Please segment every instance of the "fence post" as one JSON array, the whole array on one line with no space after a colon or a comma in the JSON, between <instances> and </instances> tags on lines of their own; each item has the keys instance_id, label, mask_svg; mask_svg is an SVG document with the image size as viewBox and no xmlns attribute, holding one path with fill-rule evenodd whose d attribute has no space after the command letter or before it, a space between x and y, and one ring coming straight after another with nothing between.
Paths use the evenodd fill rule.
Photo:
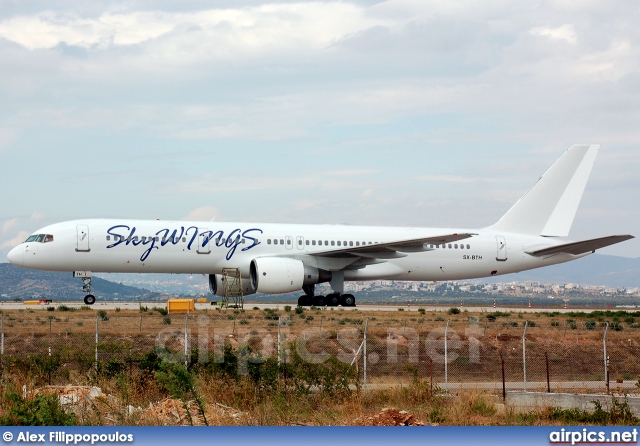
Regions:
<instances>
[{"instance_id":1,"label":"fence post","mask_svg":"<svg viewBox=\"0 0 640 446\"><path fill-rule=\"evenodd\" d=\"M98 345L99 339L98 335L99 331L99 317L100 316L96 315L96 320L95 341L95 362L96 372L98 372Z\"/></svg>"},{"instance_id":2,"label":"fence post","mask_svg":"<svg viewBox=\"0 0 640 446\"><path fill-rule=\"evenodd\" d=\"M430 359L430 392L432 396L433 394L433 360L430 356L429 361Z\"/></svg>"},{"instance_id":3,"label":"fence post","mask_svg":"<svg viewBox=\"0 0 640 446\"><path fill-rule=\"evenodd\" d=\"M526 341L525 343L526 332L528 325L528 321L525 321L525 325L523 333L522 341L523 357L523 370L524 388L525 393L527 390L527 386L526 365Z\"/></svg>"},{"instance_id":4,"label":"fence post","mask_svg":"<svg viewBox=\"0 0 640 446\"><path fill-rule=\"evenodd\" d=\"M281 322L281 316L278 317L277 338L277 361L279 367L281 364L281 328L280 330Z\"/></svg>"},{"instance_id":5,"label":"fence post","mask_svg":"<svg viewBox=\"0 0 640 446\"><path fill-rule=\"evenodd\" d=\"M444 344L445 368L445 392L449 393L448 392L448 330L450 322L450 318L447 322L445 330Z\"/></svg>"},{"instance_id":6,"label":"fence post","mask_svg":"<svg viewBox=\"0 0 640 446\"><path fill-rule=\"evenodd\" d=\"M545 350L546 371L547 381L547 389L548 393L551 393L550 384L550 372L549 363L548 354Z\"/></svg>"},{"instance_id":7,"label":"fence post","mask_svg":"<svg viewBox=\"0 0 640 446\"><path fill-rule=\"evenodd\" d=\"M367 382L367 338L368 322L368 318L366 318L365 323L364 331L363 348L363 372L364 384L363 389L366 388Z\"/></svg>"},{"instance_id":8,"label":"fence post","mask_svg":"<svg viewBox=\"0 0 640 446\"><path fill-rule=\"evenodd\" d=\"M188 312L185 318L185 325L184 344L185 364L185 368L189 367L188 366L188 340L189 342L188 335Z\"/></svg>"},{"instance_id":9,"label":"fence post","mask_svg":"<svg viewBox=\"0 0 640 446\"><path fill-rule=\"evenodd\" d=\"M506 402L506 391L505 372L505 368L504 359L501 351L500 353L501 366L502 382L503 398L503 402Z\"/></svg>"},{"instance_id":10,"label":"fence post","mask_svg":"<svg viewBox=\"0 0 640 446\"><path fill-rule=\"evenodd\" d=\"M608 364L607 347L606 340L609 324L607 321L606 324L603 338L603 342L604 364L604 378L606 383L607 393L609 393L609 377Z\"/></svg>"},{"instance_id":11,"label":"fence post","mask_svg":"<svg viewBox=\"0 0 640 446\"><path fill-rule=\"evenodd\" d=\"M140 316L139 327L139 333L142 333L142 315Z\"/></svg>"},{"instance_id":12,"label":"fence post","mask_svg":"<svg viewBox=\"0 0 640 446\"><path fill-rule=\"evenodd\" d=\"M4 321L4 313L2 313L1 316L1 349L0 354L3 355L4 355L5 336Z\"/></svg>"}]
</instances>

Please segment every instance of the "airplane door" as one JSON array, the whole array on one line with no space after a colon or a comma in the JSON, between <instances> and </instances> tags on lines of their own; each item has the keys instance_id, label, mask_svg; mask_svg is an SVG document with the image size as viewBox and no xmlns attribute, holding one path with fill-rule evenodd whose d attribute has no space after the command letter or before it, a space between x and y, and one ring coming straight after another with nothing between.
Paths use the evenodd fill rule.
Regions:
<instances>
[{"instance_id":1,"label":"airplane door","mask_svg":"<svg viewBox=\"0 0 640 446\"><path fill-rule=\"evenodd\" d=\"M90 252L89 241L89 227L86 225L77 225L77 245L76 252Z\"/></svg>"},{"instance_id":2,"label":"airplane door","mask_svg":"<svg viewBox=\"0 0 640 446\"><path fill-rule=\"evenodd\" d=\"M292 237L290 236L286 236L285 239L285 243L286 249L290 250L293 248L293 244Z\"/></svg>"},{"instance_id":3,"label":"airplane door","mask_svg":"<svg viewBox=\"0 0 640 446\"><path fill-rule=\"evenodd\" d=\"M506 261L507 259L507 247L505 237L501 236L496 236L497 248L497 255L496 260L501 261Z\"/></svg>"},{"instance_id":4,"label":"airplane door","mask_svg":"<svg viewBox=\"0 0 640 446\"><path fill-rule=\"evenodd\" d=\"M215 242L212 238L211 232L206 229L202 229L201 233L199 233L198 237L198 241L197 254L209 254L211 251L211 244Z\"/></svg>"},{"instance_id":5,"label":"airplane door","mask_svg":"<svg viewBox=\"0 0 640 446\"><path fill-rule=\"evenodd\" d=\"M304 248L304 238L300 236L297 236L296 239L296 245L298 250L303 250Z\"/></svg>"}]
</instances>

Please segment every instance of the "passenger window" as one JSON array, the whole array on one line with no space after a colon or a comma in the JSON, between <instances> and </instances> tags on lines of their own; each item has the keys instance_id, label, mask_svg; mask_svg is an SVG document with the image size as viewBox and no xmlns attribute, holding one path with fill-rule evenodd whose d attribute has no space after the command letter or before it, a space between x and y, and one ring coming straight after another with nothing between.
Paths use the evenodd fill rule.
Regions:
<instances>
[{"instance_id":1,"label":"passenger window","mask_svg":"<svg viewBox=\"0 0 640 446\"><path fill-rule=\"evenodd\" d=\"M291 239L287 239L287 243L286 241L287 245L289 245L291 244Z\"/></svg>"},{"instance_id":2,"label":"passenger window","mask_svg":"<svg viewBox=\"0 0 640 446\"><path fill-rule=\"evenodd\" d=\"M271 239L267 239L267 244L271 245L269 244L271 244Z\"/></svg>"},{"instance_id":3,"label":"passenger window","mask_svg":"<svg viewBox=\"0 0 640 446\"><path fill-rule=\"evenodd\" d=\"M314 246L316 245L316 241L314 239L312 242L313 247Z\"/></svg>"},{"instance_id":4,"label":"passenger window","mask_svg":"<svg viewBox=\"0 0 640 446\"><path fill-rule=\"evenodd\" d=\"M282 239L280 239L280 244L283 245L284 245L284 240Z\"/></svg>"},{"instance_id":5,"label":"passenger window","mask_svg":"<svg viewBox=\"0 0 640 446\"><path fill-rule=\"evenodd\" d=\"M467 249L470 249L470 245L468 244L466 245Z\"/></svg>"},{"instance_id":6,"label":"passenger window","mask_svg":"<svg viewBox=\"0 0 640 446\"><path fill-rule=\"evenodd\" d=\"M337 241L337 245L340 246L341 246L341 242L339 241Z\"/></svg>"},{"instance_id":7,"label":"passenger window","mask_svg":"<svg viewBox=\"0 0 640 446\"><path fill-rule=\"evenodd\" d=\"M108 234L106 237L107 242L108 241L110 240L110 236Z\"/></svg>"},{"instance_id":8,"label":"passenger window","mask_svg":"<svg viewBox=\"0 0 640 446\"><path fill-rule=\"evenodd\" d=\"M298 239L298 243L301 247L302 243L302 240L300 239Z\"/></svg>"},{"instance_id":9,"label":"passenger window","mask_svg":"<svg viewBox=\"0 0 640 446\"><path fill-rule=\"evenodd\" d=\"M448 244L448 248L451 249L452 249L452 245L450 244Z\"/></svg>"},{"instance_id":10,"label":"passenger window","mask_svg":"<svg viewBox=\"0 0 640 446\"><path fill-rule=\"evenodd\" d=\"M454 245L455 249L458 249L458 244L456 244Z\"/></svg>"},{"instance_id":11,"label":"passenger window","mask_svg":"<svg viewBox=\"0 0 640 446\"><path fill-rule=\"evenodd\" d=\"M308 240L305 241L305 242L307 246L310 245L310 241Z\"/></svg>"},{"instance_id":12,"label":"passenger window","mask_svg":"<svg viewBox=\"0 0 640 446\"><path fill-rule=\"evenodd\" d=\"M360 244L360 242L358 241L356 241L356 246L359 246Z\"/></svg>"},{"instance_id":13,"label":"passenger window","mask_svg":"<svg viewBox=\"0 0 640 446\"><path fill-rule=\"evenodd\" d=\"M183 237L182 242L186 242L186 237Z\"/></svg>"},{"instance_id":14,"label":"passenger window","mask_svg":"<svg viewBox=\"0 0 640 446\"><path fill-rule=\"evenodd\" d=\"M350 241L349 244L349 246L353 246L353 241Z\"/></svg>"},{"instance_id":15,"label":"passenger window","mask_svg":"<svg viewBox=\"0 0 640 446\"><path fill-rule=\"evenodd\" d=\"M331 246L335 246L335 241L331 241Z\"/></svg>"}]
</instances>

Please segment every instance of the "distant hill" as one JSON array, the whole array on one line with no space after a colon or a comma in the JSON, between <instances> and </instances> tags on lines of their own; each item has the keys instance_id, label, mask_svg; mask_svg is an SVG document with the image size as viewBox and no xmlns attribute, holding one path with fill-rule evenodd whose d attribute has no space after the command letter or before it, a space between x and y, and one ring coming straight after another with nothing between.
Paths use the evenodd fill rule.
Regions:
<instances>
[{"instance_id":1,"label":"distant hill","mask_svg":"<svg viewBox=\"0 0 640 446\"><path fill-rule=\"evenodd\" d=\"M521 282L529 280L554 283L575 283L583 285L602 285L610 287L620 287L631 288L640 287L640 258L631 258L594 254L583 258L563 264L525 271L519 273L496 277L491 279L479 279L487 283L517 281Z\"/></svg>"},{"instance_id":2,"label":"distant hill","mask_svg":"<svg viewBox=\"0 0 640 446\"><path fill-rule=\"evenodd\" d=\"M630 288L640 287L640 258L628 258L595 254L578 260L566 263L498 277L479 279L480 282L488 283L530 280L553 283L575 283L583 285L599 285ZM136 299L152 299L164 294L180 294L191 295L209 292L206 279L200 276L159 274L110 274L106 276L115 280L130 284L135 282L136 286L126 285L94 277L92 283L95 295L99 298L129 300ZM8 263L0 263L0 295L8 295L4 299L20 298L24 300L42 298L73 300L84 297L81 287L81 280L72 278L70 273L35 271L14 266ZM293 293L294 298L300 293Z\"/></svg>"},{"instance_id":3,"label":"distant hill","mask_svg":"<svg viewBox=\"0 0 640 446\"><path fill-rule=\"evenodd\" d=\"M22 268L6 263L0 263L0 295L3 300L18 298L25 300L43 298L58 300L74 300L83 298L85 294L82 290L82 279L73 279L71 272L57 272L39 271ZM154 293L148 290L116 283L95 277L92 280L93 291L97 298L117 299L126 300L154 297Z\"/></svg>"}]
</instances>

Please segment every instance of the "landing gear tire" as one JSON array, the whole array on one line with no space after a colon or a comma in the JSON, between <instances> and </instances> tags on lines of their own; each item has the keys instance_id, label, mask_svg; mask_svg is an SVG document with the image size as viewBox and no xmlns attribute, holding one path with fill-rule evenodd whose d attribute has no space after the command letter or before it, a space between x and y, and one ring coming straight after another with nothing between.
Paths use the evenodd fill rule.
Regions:
<instances>
[{"instance_id":1,"label":"landing gear tire","mask_svg":"<svg viewBox=\"0 0 640 446\"><path fill-rule=\"evenodd\" d=\"M326 296L325 301L327 306L338 306L340 303L340 295L336 293L334 293Z\"/></svg>"},{"instance_id":2,"label":"landing gear tire","mask_svg":"<svg viewBox=\"0 0 640 446\"><path fill-rule=\"evenodd\" d=\"M325 297L320 295L321 296L314 296L313 301L314 306L321 307L327 306L326 305Z\"/></svg>"},{"instance_id":3,"label":"landing gear tire","mask_svg":"<svg viewBox=\"0 0 640 446\"><path fill-rule=\"evenodd\" d=\"M356 305L356 301L354 296L350 294L343 294L341 297L341 302L344 307L355 307Z\"/></svg>"},{"instance_id":4,"label":"landing gear tire","mask_svg":"<svg viewBox=\"0 0 640 446\"><path fill-rule=\"evenodd\" d=\"M309 306L312 304L312 300L310 296L304 295L305 296L300 296L298 300L298 306Z\"/></svg>"},{"instance_id":5,"label":"landing gear tire","mask_svg":"<svg viewBox=\"0 0 640 446\"><path fill-rule=\"evenodd\" d=\"M95 303L96 299L94 295L89 294L84 297L84 303L87 305L92 305Z\"/></svg>"}]
</instances>

